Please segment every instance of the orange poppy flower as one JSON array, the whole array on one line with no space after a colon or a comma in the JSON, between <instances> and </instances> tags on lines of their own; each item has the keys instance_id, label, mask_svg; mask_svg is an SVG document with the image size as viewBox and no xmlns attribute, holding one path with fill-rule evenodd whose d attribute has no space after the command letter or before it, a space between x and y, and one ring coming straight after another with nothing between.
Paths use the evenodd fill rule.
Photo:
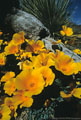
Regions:
<instances>
[{"instance_id":1,"label":"orange poppy flower","mask_svg":"<svg viewBox=\"0 0 81 120\"><path fill-rule=\"evenodd\" d=\"M19 45L23 43L24 43L24 38L25 40L24 36L24 32L18 32L20 33L15 33L12 38L13 43L17 45Z\"/></svg>"},{"instance_id":2,"label":"orange poppy flower","mask_svg":"<svg viewBox=\"0 0 81 120\"><path fill-rule=\"evenodd\" d=\"M0 32L0 37L3 33L4 32Z\"/></svg>"},{"instance_id":3,"label":"orange poppy flower","mask_svg":"<svg viewBox=\"0 0 81 120\"><path fill-rule=\"evenodd\" d=\"M76 65L77 66L76 75L80 70L81 72L81 61L79 62L77 62Z\"/></svg>"},{"instance_id":4,"label":"orange poppy flower","mask_svg":"<svg viewBox=\"0 0 81 120\"><path fill-rule=\"evenodd\" d=\"M10 116L11 111L10 111L9 107L3 104L0 106L0 120L10 120L11 117Z\"/></svg>"},{"instance_id":5,"label":"orange poppy flower","mask_svg":"<svg viewBox=\"0 0 81 120\"><path fill-rule=\"evenodd\" d=\"M28 45L26 49L28 51L36 53L42 49L44 48L44 43L40 40L39 40L36 42L33 40L29 41L28 40Z\"/></svg>"},{"instance_id":6,"label":"orange poppy flower","mask_svg":"<svg viewBox=\"0 0 81 120\"><path fill-rule=\"evenodd\" d=\"M16 88L15 85L15 78L11 78L11 79L7 81L4 85L5 94L6 92L8 95L12 95Z\"/></svg>"},{"instance_id":7,"label":"orange poppy flower","mask_svg":"<svg viewBox=\"0 0 81 120\"><path fill-rule=\"evenodd\" d=\"M51 56L51 53L47 54L46 53L42 53L37 56L33 56L31 59L32 63L32 66L37 67L46 66L50 67L50 66L54 65L54 61L52 60L50 56Z\"/></svg>"},{"instance_id":8,"label":"orange poppy flower","mask_svg":"<svg viewBox=\"0 0 81 120\"><path fill-rule=\"evenodd\" d=\"M49 86L47 85L52 85L54 81L55 77L55 75L49 67L45 66L44 68L44 66L40 68L40 72L41 72L45 81L45 87Z\"/></svg>"},{"instance_id":9,"label":"orange poppy flower","mask_svg":"<svg viewBox=\"0 0 81 120\"><path fill-rule=\"evenodd\" d=\"M72 28L68 27L64 25L62 27L63 30L60 31L60 33L62 36L67 35L65 36L70 36L74 33L73 32Z\"/></svg>"},{"instance_id":10,"label":"orange poppy flower","mask_svg":"<svg viewBox=\"0 0 81 120\"><path fill-rule=\"evenodd\" d=\"M43 78L41 73L39 73L38 69L32 69L28 70L28 69L23 71L18 75L17 75L15 83L16 84L16 88L19 90L25 90L27 94L27 96L37 95L41 93L44 88L45 82Z\"/></svg>"},{"instance_id":11,"label":"orange poppy flower","mask_svg":"<svg viewBox=\"0 0 81 120\"><path fill-rule=\"evenodd\" d=\"M64 91L61 91L60 93L61 97L66 98L72 97L73 96L77 98L81 99L81 88L75 88L68 94L64 93Z\"/></svg>"},{"instance_id":12,"label":"orange poppy flower","mask_svg":"<svg viewBox=\"0 0 81 120\"><path fill-rule=\"evenodd\" d=\"M37 56L32 56L30 59L32 60L30 61L27 60L23 62L19 62L18 64L20 68L20 69L24 70L34 68L38 68L44 66L48 66L49 67L53 65L54 65L54 61L52 60L50 56L51 56L51 53L47 54L48 53L42 53Z\"/></svg>"},{"instance_id":13,"label":"orange poppy flower","mask_svg":"<svg viewBox=\"0 0 81 120\"><path fill-rule=\"evenodd\" d=\"M13 99L13 103L18 106L19 104L20 106L20 108L25 107L31 107L31 106L33 103L33 99L31 97L25 96L24 95L24 91L20 90L19 89L16 93L15 91L15 95L11 98Z\"/></svg>"},{"instance_id":14,"label":"orange poppy flower","mask_svg":"<svg viewBox=\"0 0 81 120\"><path fill-rule=\"evenodd\" d=\"M80 49L76 49L72 51L77 54L81 54L81 50Z\"/></svg>"},{"instance_id":15,"label":"orange poppy flower","mask_svg":"<svg viewBox=\"0 0 81 120\"><path fill-rule=\"evenodd\" d=\"M48 107L49 106L51 101L48 99L47 99L44 104L45 107Z\"/></svg>"},{"instance_id":16,"label":"orange poppy flower","mask_svg":"<svg viewBox=\"0 0 81 120\"><path fill-rule=\"evenodd\" d=\"M81 99L81 88L74 88L73 92L73 96L77 98Z\"/></svg>"},{"instance_id":17,"label":"orange poppy flower","mask_svg":"<svg viewBox=\"0 0 81 120\"><path fill-rule=\"evenodd\" d=\"M79 70L77 66L77 62L76 64L73 59L69 56L68 55L64 55L64 52L62 52L58 50L57 49L55 56L53 53L53 59L55 63L55 68L60 71L65 75L68 75L77 74Z\"/></svg>"},{"instance_id":18,"label":"orange poppy flower","mask_svg":"<svg viewBox=\"0 0 81 120\"><path fill-rule=\"evenodd\" d=\"M17 115L16 110L18 106L16 106L13 102L13 101L12 97L6 97L4 103L7 107L8 106L11 111L11 116L12 116L16 117Z\"/></svg>"},{"instance_id":19,"label":"orange poppy flower","mask_svg":"<svg viewBox=\"0 0 81 120\"><path fill-rule=\"evenodd\" d=\"M19 45L18 47L17 45L12 43L12 41L7 45L9 46L6 46L4 50L6 55L13 54L17 53L19 49Z\"/></svg>"},{"instance_id":20,"label":"orange poppy flower","mask_svg":"<svg viewBox=\"0 0 81 120\"><path fill-rule=\"evenodd\" d=\"M5 53L0 53L0 63L1 67L3 65L5 65L6 61Z\"/></svg>"},{"instance_id":21,"label":"orange poppy flower","mask_svg":"<svg viewBox=\"0 0 81 120\"><path fill-rule=\"evenodd\" d=\"M32 53L30 52L23 52L20 56L21 59L24 59L22 58L26 59L27 58L31 58L32 57Z\"/></svg>"},{"instance_id":22,"label":"orange poppy flower","mask_svg":"<svg viewBox=\"0 0 81 120\"><path fill-rule=\"evenodd\" d=\"M68 98L72 97L72 93L68 94L67 95L64 91L60 91L60 96L63 98Z\"/></svg>"},{"instance_id":23,"label":"orange poppy flower","mask_svg":"<svg viewBox=\"0 0 81 120\"><path fill-rule=\"evenodd\" d=\"M23 62L20 62L16 65L19 65L20 70L32 69L34 66L32 64L32 62L31 62L27 60Z\"/></svg>"},{"instance_id":24,"label":"orange poppy flower","mask_svg":"<svg viewBox=\"0 0 81 120\"><path fill-rule=\"evenodd\" d=\"M15 73L11 71L9 72L7 72L3 77L2 75L1 82L6 82L12 78L15 77Z\"/></svg>"},{"instance_id":25,"label":"orange poppy flower","mask_svg":"<svg viewBox=\"0 0 81 120\"><path fill-rule=\"evenodd\" d=\"M3 40L0 39L0 45L2 45L3 44Z\"/></svg>"},{"instance_id":26,"label":"orange poppy flower","mask_svg":"<svg viewBox=\"0 0 81 120\"><path fill-rule=\"evenodd\" d=\"M12 97L6 97L4 103L5 105L9 107L11 111L15 109L14 108L13 100ZM16 109L15 110L17 109L17 106L15 106Z\"/></svg>"}]
</instances>

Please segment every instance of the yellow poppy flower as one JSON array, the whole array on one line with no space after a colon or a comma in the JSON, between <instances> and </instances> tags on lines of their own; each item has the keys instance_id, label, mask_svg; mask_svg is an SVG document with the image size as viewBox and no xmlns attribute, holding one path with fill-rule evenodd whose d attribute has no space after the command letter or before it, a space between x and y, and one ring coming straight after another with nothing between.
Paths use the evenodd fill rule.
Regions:
<instances>
[{"instance_id":1,"label":"yellow poppy flower","mask_svg":"<svg viewBox=\"0 0 81 120\"><path fill-rule=\"evenodd\" d=\"M25 96L24 95L24 91L20 90L16 92L15 93L15 94L12 98L14 104L18 106L19 104L20 106L20 108L25 107L31 107L31 106L33 103L33 99L31 97Z\"/></svg>"},{"instance_id":2,"label":"yellow poppy flower","mask_svg":"<svg viewBox=\"0 0 81 120\"><path fill-rule=\"evenodd\" d=\"M37 56L35 57L34 55L31 59L33 68L34 67L38 67L45 66L51 67L50 66L54 65L54 62L51 58L51 53L47 54L48 53L42 53Z\"/></svg>"},{"instance_id":3,"label":"yellow poppy flower","mask_svg":"<svg viewBox=\"0 0 81 120\"><path fill-rule=\"evenodd\" d=\"M81 54L81 53L80 49L76 49L72 51L77 54Z\"/></svg>"},{"instance_id":4,"label":"yellow poppy flower","mask_svg":"<svg viewBox=\"0 0 81 120\"><path fill-rule=\"evenodd\" d=\"M67 35L65 36L70 36L74 33L73 32L72 28L68 27L64 25L62 27L63 30L60 31L60 33L62 36Z\"/></svg>"},{"instance_id":5,"label":"yellow poppy flower","mask_svg":"<svg viewBox=\"0 0 81 120\"><path fill-rule=\"evenodd\" d=\"M77 62L76 64L77 68L75 75L76 74L80 71L81 71L81 62Z\"/></svg>"},{"instance_id":6,"label":"yellow poppy flower","mask_svg":"<svg viewBox=\"0 0 81 120\"><path fill-rule=\"evenodd\" d=\"M44 104L45 107L48 107L50 105L50 101L51 100L47 99Z\"/></svg>"},{"instance_id":7,"label":"yellow poppy flower","mask_svg":"<svg viewBox=\"0 0 81 120\"><path fill-rule=\"evenodd\" d=\"M11 111L10 111L9 107L3 104L0 106L0 120L10 120L11 117L10 116Z\"/></svg>"},{"instance_id":8,"label":"yellow poppy flower","mask_svg":"<svg viewBox=\"0 0 81 120\"><path fill-rule=\"evenodd\" d=\"M56 42L58 44L62 42L63 41L59 40Z\"/></svg>"},{"instance_id":9,"label":"yellow poppy flower","mask_svg":"<svg viewBox=\"0 0 81 120\"><path fill-rule=\"evenodd\" d=\"M69 36L73 35L73 33L72 28L68 27L65 33L67 35L65 36Z\"/></svg>"},{"instance_id":10,"label":"yellow poppy flower","mask_svg":"<svg viewBox=\"0 0 81 120\"><path fill-rule=\"evenodd\" d=\"M23 62L20 62L16 65L19 65L20 70L21 70L31 69L35 66L31 64L33 63L27 60Z\"/></svg>"},{"instance_id":11,"label":"yellow poppy flower","mask_svg":"<svg viewBox=\"0 0 81 120\"><path fill-rule=\"evenodd\" d=\"M41 93L44 88L45 82L43 78L41 73L39 73L38 69L32 69L28 70L28 69L23 71L18 75L17 75L15 83L16 84L16 88L19 90L23 90L27 91L26 94L27 92L27 96L37 95Z\"/></svg>"},{"instance_id":12,"label":"yellow poppy flower","mask_svg":"<svg viewBox=\"0 0 81 120\"><path fill-rule=\"evenodd\" d=\"M55 68L60 71L65 75L69 75L76 74L78 73L79 69L77 65L77 63L75 63L73 59L69 56L68 55L64 55L64 52L62 52L58 50L56 51L56 55L53 55L53 59L55 63Z\"/></svg>"},{"instance_id":13,"label":"yellow poppy flower","mask_svg":"<svg viewBox=\"0 0 81 120\"><path fill-rule=\"evenodd\" d=\"M24 38L25 40L24 36L24 32L18 32L20 33L15 33L12 38L13 43L17 45L19 45L23 43L24 43Z\"/></svg>"},{"instance_id":14,"label":"yellow poppy flower","mask_svg":"<svg viewBox=\"0 0 81 120\"><path fill-rule=\"evenodd\" d=\"M55 77L55 75L49 67L45 66L46 67L42 67L41 66L40 71L42 74L45 81L45 87L49 86L47 85L52 85L54 81Z\"/></svg>"},{"instance_id":15,"label":"yellow poppy flower","mask_svg":"<svg viewBox=\"0 0 81 120\"><path fill-rule=\"evenodd\" d=\"M36 42L33 40L29 41L28 40L28 44L29 44L26 49L28 51L36 53L42 49L44 48L44 43L40 40L39 40Z\"/></svg>"},{"instance_id":16,"label":"yellow poppy flower","mask_svg":"<svg viewBox=\"0 0 81 120\"><path fill-rule=\"evenodd\" d=\"M42 49L38 51L37 54L45 53L48 54L50 50L44 49Z\"/></svg>"},{"instance_id":17,"label":"yellow poppy flower","mask_svg":"<svg viewBox=\"0 0 81 120\"><path fill-rule=\"evenodd\" d=\"M19 48L19 46L17 46L17 45L12 43L11 41L8 45L9 46L6 46L4 50L6 55L14 54L18 52Z\"/></svg>"},{"instance_id":18,"label":"yellow poppy flower","mask_svg":"<svg viewBox=\"0 0 81 120\"><path fill-rule=\"evenodd\" d=\"M21 59L24 59L22 58L26 59L27 58L31 58L32 57L32 53L30 52L23 52L20 56Z\"/></svg>"},{"instance_id":19,"label":"yellow poppy flower","mask_svg":"<svg viewBox=\"0 0 81 120\"><path fill-rule=\"evenodd\" d=\"M80 81L77 81L76 84L79 85L80 83Z\"/></svg>"},{"instance_id":20,"label":"yellow poppy flower","mask_svg":"<svg viewBox=\"0 0 81 120\"><path fill-rule=\"evenodd\" d=\"M8 42L6 41L4 41L3 45L8 45Z\"/></svg>"},{"instance_id":21,"label":"yellow poppy flower","mask_svg":"<svg viewBox=\"0 0 81 120\"><path fill-rule=\"evenodd\" d=\"M55 41L51 41L50 39L50 41L52 44L53 45L61 44L63 42L61 40L57 40L55 43Z\"/></svg>"},{"instance_id":22,"label":"yellow poppy flower","mask_svg":"<svg viewBox=\"0 0 81 120\"><path fill-rule=\"evenodd\" d=\"M60 93L61 97L66 98L68 98L73 96L77 98L81 99L81 88L75 88L68 94L67 94L62 91Z\"/></svg>"},{"instance_id":23,"label":"yellow poppy flower","mask_svg":"<svg viewBox=\"0 0 81 120\"><path fill-rule=\"evenodd\" d=\"M14 107L13 98L12 100L13 97L6 97L4 101L4 104L9 107L11 111L14 110L15 107L15 111L17 108L17 106Z\"/></svg>"},{"instance_id":24,"label":"yellow poppy flower","mask_svg":"<svg viewBox=\"0 0 81 120\"><path fill-rule=\"evenodd\" d=\"M0 31L0 36L4 33Z\"/></svg>"},{"instance_id":25,"label":"yellow poppy flower","mask_svg":"<svg viewBox=\"0 0 81 120\"><path fill-rule=\"evenodd\" d=\"M6 97L4 103L7 107L8 106L11 111L11 116L12 114L15 118L17 115L16 110L18 106L15 104L14 103L12 97Z\"/></svg>"},{"instance_id":26,"label":"yellow poppy flower","mask_svg":"<svg viewBox=\"0 0 81 120\"><path fill-rule=\"evenodd\" d=\"M67 44L68 43L67 39L64 43L65 44Z\"/></svg>"},{"instance_id":27,"label":"yellow poppy flower","mask_svg":"<svg viewBox=\"0 0 81 120\"><path fill-rule=\"evenodd\" d=\"M5 93L6 93L11 96L15 90L16 89L15 84L15 78L11 78L11 79L7 81L4 85L4 87Z\"/></svg>"},{"instance_id":28,"label":"yellow poppy flower","mask_svg":"<svg viewBox=\"0 0 81 120\"><path fill-rule=\"evenodd\" d=\"M11 72L7 72L3 77L2 75L1 82L6 82L12 78L15 77L15 73L10 71Z\"/></svg>"},{"instance_id":29,"label":"yellow poppy flower","mask_svg":"<svg viewBox=\"0 0 81 120\"><path fill-rule=\"evenodd\" d=\"M37 56L32 56L30 59L32 60L30 61L27 60L23 62L19 62L18 64L20 68L20 69L24 70L34 68L38 68L44 66L48 66L49 67L54 65L54 62L51 58L51 53L46 54L48 53L41 53Z\"/></svg>"},{"instance_id":30,"label":"yellow poppy flower","mask_svg":"<svg viewBox=\"0 0 81 120\"><path fill-rule=\"evenodd\" d=\"M73 96L77 98L81 99L81 88L74 88L73 92Z\"/></svg>"},{"instance_id":31,"label":"yellow poppy flower","mask_svg":"<svg viewBox=\"0 0 81 120\"><path fill-rule=\"evenodd\" d=\"M72 93L68 94L67 95L64 91L60 91L60 94L62 98L68 98L72 97Z\"/></svg>"},{"instance_id":32,"label":"yellow poppy flower","mask_svg":"<svg viewBox=\"0 0 81 120\"><path fill-rule=\"evenodd\" d=\"M15 54L16 58L16 59L20 59L20 60L28 58L31 58L32 57L32 53L30 52L25 52L25 50L22 54L18 53L19 54Z\"/></svg>"},{"instance_id":33,"label":"yellow poppy flower","mask_svg":"<svg viewBox=\"0 0 81 120\"><path fill-rule=\"evenodd\" d=\"M20 108L25 107L31 107L33 103L33 99L30 97L26 97L25 95L24 101L20 106Z\"/></svg>"},{"instance_id":34,"label":"yellow poppy flower","mask_svg":"<svg viewBox=\"0 0 81 120\"><path fill-rule=\"evenodd\" d=\"M0 65L2 65L0 66L5 65L6 61L6 57L4 53L0 53Z\"/></svg>"},{"instance_id":35,"label":"yellow poppy flower","mask_svg":"<svg viewBox=\"0 0 81 120\"><path fill-rule=\"evenodd\" d=\"M0 40L0 45L4 44L3 43L3 40Z\"/></svg>"},{"instance_id":36,"label":"yellow poppy flower","mask_svg":"<svg viewBox=\"0 0 81 120\"><path fill-rule=\"evenodd\" d=\"M66 33L62 30L61 29L60 33L63 37L65 34Z\"/></svg>"}]
</instances>

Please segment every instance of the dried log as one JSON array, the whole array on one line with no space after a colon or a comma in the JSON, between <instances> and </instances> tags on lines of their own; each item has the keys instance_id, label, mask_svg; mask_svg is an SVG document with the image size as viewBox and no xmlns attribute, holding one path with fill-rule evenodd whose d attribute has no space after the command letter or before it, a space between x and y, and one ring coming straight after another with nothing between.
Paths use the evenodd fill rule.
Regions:
<instances>
[{"instance_id":1,"label":"dried log","mask_svg":"<svg viewBox=\"0 0 81 120\"><path fill-rule=\"evenodd\" d=\"M62 43L58 43L60 44L57 44L58 48L60 47L65 54L68 55L73 58L75 62L80 62L81 58L81 57L72 51L65 47L66 46ZM53 48L51 47L54 46L53 42L58 42L52 38L50 36L45 38L41 40L44 41L45 45L46 48L51 50L51 51L55 52Z\"/></svg>"}]
</instances>

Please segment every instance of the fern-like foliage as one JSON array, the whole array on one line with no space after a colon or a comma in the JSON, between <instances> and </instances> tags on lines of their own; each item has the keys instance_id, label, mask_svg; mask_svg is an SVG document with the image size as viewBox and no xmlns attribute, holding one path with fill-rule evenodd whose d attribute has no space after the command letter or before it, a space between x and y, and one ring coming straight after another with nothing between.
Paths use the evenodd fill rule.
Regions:
<instances>
[{"instance_id":1,"label":"fern-like foliage","mask_svg":"<svg viewBox=\"0 0 81 120\"><path fill-rule=\"evenodd\" d=\"M21 0L21 6L23 10L33 15L41 21L44 25L45 26L48 28L52 36L53 33L58 31L61 27L61 26L69 21L70 11L69 12L68 8L70 4L70 0Z\"/></svg>"}]
</instances>

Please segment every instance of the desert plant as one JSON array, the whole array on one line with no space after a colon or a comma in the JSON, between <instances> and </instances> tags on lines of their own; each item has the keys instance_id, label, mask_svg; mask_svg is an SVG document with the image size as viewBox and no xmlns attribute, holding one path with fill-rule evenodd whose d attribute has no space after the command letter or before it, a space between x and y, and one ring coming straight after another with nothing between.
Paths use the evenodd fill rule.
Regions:
<instances>
[{"instance_id":1,"label":"desert plant","mask_svg":"<svg viewBox=\"0 0 81 120\"><path fill-rule=\"evenodd\" d=\"M70 0L21 0L21 8L25 11L33 15L39 19L49 30L51 34L51 35L55 32L59 31L62 25L65 24L69 22L69 18L71 13L68 8L69 8L70 2Z\"/></svg>"}]
</instances>

